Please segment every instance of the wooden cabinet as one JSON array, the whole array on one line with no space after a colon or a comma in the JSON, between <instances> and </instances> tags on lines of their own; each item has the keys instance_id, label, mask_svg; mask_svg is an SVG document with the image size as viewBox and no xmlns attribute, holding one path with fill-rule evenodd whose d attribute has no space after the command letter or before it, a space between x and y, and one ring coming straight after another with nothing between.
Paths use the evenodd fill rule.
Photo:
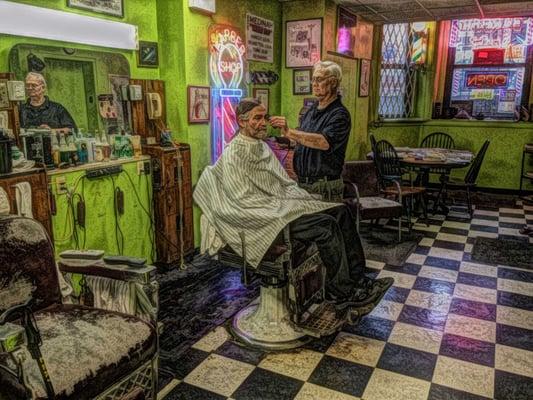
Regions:
<instances>
[{"instance_id":1,"label":"wooden cabinet","mask_svg":"<svg viewBox=\"0 0 533 400\"><path fill-rule=\"evenodd\" d=\"M0 175L0 185L7 193L12 215L18 213L16 201L17 183L28 182L31 187L32 210L33 218L39 221L44 226L53 241L48 190L46 173L44 169L38 168L27 171Z\"/></svg>"},{"instance_id":2,"label":"wooden cabinet","mask_svg":"<svg viewBox=\"0 0 533 400\"><path fill-rule=\"evenodd\" d=\"M193 215L190 146L186 144L179 144L177 148L152 145L143 145L143 153L152 156L152 178L153 188L157 258L158 262L171 263L179 260L183 251L184 257L190 257L194 251Z\"/></svg>"}]
</instances>

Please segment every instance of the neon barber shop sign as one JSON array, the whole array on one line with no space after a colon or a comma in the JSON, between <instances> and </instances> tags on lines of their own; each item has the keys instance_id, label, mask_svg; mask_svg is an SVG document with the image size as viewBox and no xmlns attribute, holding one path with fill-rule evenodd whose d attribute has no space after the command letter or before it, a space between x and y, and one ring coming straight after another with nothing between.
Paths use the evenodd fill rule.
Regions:
<instances>
[{"instance_id":1,"label":"neon barber shop sign","mask_svg":"<svg viewBox=\"0 0 533 400\"><path fill-rule=\"evenodd\" d=\"M239 32L234 27L223 25L214 25L209 28L209 45L210 55L209 68L212 81L215 87L220 89L222 96L237 97L242 96L242 91L239 87L242 81L244 74L244 65L245 45Z\"/></svg>"},{"instance_id":2,"label":"neon barber shop sign","mask_svg":"<svg viewBox=\"0 0 533 400\"><path fill-rule=\"evenodd\" d=\"M506 87L508 83L508 73L467 73L466 80L466 87L471 88L493 88Z\"/></svg>"}]
</instances>

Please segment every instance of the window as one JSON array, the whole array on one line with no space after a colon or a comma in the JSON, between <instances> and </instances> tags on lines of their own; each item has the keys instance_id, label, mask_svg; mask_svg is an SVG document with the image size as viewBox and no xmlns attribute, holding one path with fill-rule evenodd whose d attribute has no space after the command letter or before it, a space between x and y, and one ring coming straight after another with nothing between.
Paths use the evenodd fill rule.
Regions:
<instances>
[{"instance_id":1,"label":"window","mask_svg":"<svg viewBox=\"0 0 533 400\"><path fill-rule=\"evenodd\" d=\"M462 118L493 119L499 120L514 119L516 110L522 105L527 105L531 73L531 61L533 37L533 18L517 17L507 18L452 20L449 41L448 63L444 104L449 109L448 113Z\"/></svg>"},{"instance_id":2,"label":"window","mask_svg":"<svg viewBox=\"0 0 533 400\"><path fill-rule=\"evenodd\" d=\"M427 47L428 28L425 22L412 23L388 24L383 26L383 34L381 63L380 86L379 90L380 98L378 112L379 116L385 119L402 118L408 118L413 116L415 111L415 103L417 66L425 63Z\"/></svg>"}]
</instances>

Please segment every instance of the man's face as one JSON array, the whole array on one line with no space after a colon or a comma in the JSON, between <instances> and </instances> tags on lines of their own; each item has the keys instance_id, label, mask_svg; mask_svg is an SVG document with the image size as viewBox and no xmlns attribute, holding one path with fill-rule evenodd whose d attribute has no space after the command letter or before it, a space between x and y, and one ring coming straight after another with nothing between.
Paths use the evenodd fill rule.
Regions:
<instances>
[{"instance_id":1,"label":"man's face","mask_svg":"<svg viewBox=\"0 0 533 400\"><path fill-rule=\"evenodd\" d=\"M313 74L312 81L312 85L313 95L320 99L326 97L332 93L334 89L336 81L336 78L328 74L328 72L324 69L316 69Z\"/></svg>"},{"instance_id":2,"label":"man's face","mask_svg":"<svg viewBox=\"0 0 533 400\"><path fill-rule=\"evenodd\" d=\"M37 79L39 78L32 76L30 76L26 78L25 85L26 91L28 96L32 98L38 98L44 95L44 86L40 79Z\"/></svg>"},{"instance_id":3,"label":"man's face","mask_svg":"<svg viewBox=\"0 0 533 400\"><path fill-rule=\"evenodd\" d=\"M242 133L250 137L261 140L266 138L267 134L267 129L266 108L261 105L252 109L248 114L249 117L248 120L240 120L240 124Z\"/></svg>"}]
</instances>

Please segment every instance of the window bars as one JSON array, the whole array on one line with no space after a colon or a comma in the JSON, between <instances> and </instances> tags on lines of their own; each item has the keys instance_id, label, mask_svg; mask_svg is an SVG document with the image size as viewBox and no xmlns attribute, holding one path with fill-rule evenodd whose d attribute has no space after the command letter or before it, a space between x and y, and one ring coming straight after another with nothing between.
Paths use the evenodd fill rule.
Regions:
<instances>
[{"instance_id":1,"label":"window bars","mask_svg":"<svg viewBox=\"0 0 533 400\"><path fill-rule=\"evenodd\" d=\"M415 108L416 74L416 67L412 59L412 52L413 30L409 23L400 23L398 24L387 24L383 26L382 55L379 93L380 97L378 112L379 116L385 119L404 118L408 118L413 116Z\"/></svg>"}]
</instances>

